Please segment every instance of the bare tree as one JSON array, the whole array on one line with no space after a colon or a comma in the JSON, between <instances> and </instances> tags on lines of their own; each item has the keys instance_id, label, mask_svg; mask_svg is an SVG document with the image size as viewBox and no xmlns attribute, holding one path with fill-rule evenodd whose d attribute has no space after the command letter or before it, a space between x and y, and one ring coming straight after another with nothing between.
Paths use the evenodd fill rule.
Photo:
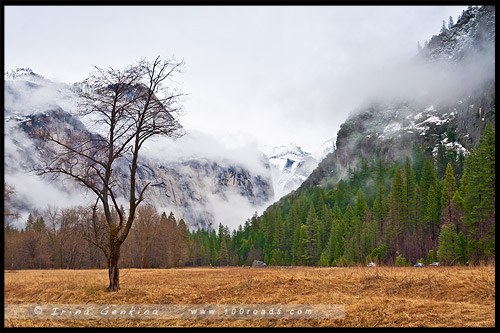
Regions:
<instances>
[{"instance_id":1,"label":"bare tree","mask_svg":"<svg viewBox=\"0 0 500 333\"><path fill-rule=\"evenodd\" d=\"M137 211L137 215L129 237L123 247L123 253L127 255L128 267L147 268L158 267L158 251L154 251L154 244L158 242L164 242L159 232L160 215L157 213L156 208L151 205L142 205Z\"/></svg>"},{"instance_id":2,"label":"bare tree","mask_svg":"<svg viewBox=\"0 0 500 333\"><path fill-rule=\"evenodd\" d=\"M11 217L16 219L20 216L18 212L18 211L11 207L12 202L13 198L15 195L15 190L13 186L6 183L4 183L4 226L8 226L8 221Z\"/></svg>"},{"instance_id":3,"label":"bare tree","mask_svg":"<svg viewBox=\"0 0 500 333\"><path fill-rule=\"evenodd\" d=\"M111 68L105 69L97 67L88 80L89 89L84 90L81 95L80 115L88 117L95 122L99 134L91 134L86 131L71 133L59 128L41 130L39 136L51 147L43 162L36 169L39 175L48 174L64 175L75 181L96 195L96 203L92 211L91 227L94 231L86 233L87 239L102 250L107 260L110 282L108 291L119 291L119 270L120 248L127 237L134 221L136 209L144 199L144 195L149 183L141 187L137 178L139 153L144 143L153 136L160 135L175 137L181 136L181 127L176 118L181 112L180 98L184 95L176 90L171 90L165 83L172 82L173 75L178 72L183 64L172 59L163 61L158 57L152 62L143 60L134 65L121 70ZM128 215L119 205L119 191L124 182L124 175L114 172L118 166L128 164L125 196L128 201ZM105 219L105 228L99 221L98 209L102 209Z\"/></svg>"}]
</instances>

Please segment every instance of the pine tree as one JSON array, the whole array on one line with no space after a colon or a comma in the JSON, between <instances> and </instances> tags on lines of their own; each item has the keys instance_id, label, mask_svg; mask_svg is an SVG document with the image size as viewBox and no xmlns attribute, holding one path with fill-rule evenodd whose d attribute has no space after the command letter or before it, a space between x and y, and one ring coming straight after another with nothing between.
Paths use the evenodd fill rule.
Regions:
<instances>
[{"instance_id":1,"label":"pine tree","mask_svg":"<svg viewBox=\"0 0 500 333\"><path fill-rule=\"evenodd\" d=\"M303 265L310 265L312 261L312 255L308 233L307 227L306 226L302 224L300 227L300 232L299 245L297 253L298 262Z\"/></svg>"},{"instance_id":2,"label":"pine tree","mask_svg":"<svg viewBox=\"0 0 500 333\"><path fill-rule=\"evenodd\" d=\"M437 188L437 178L435 170L431 160L426 159L423 164L420 183L419 189L420 187L421 201L420 210L424 212L427 205L427 201L429 197L428 194L429 189L432 187Z\"/></svg>"},{"instance_id":3,"label":"pine tree","mask_svg":"<svg viewBox=\"0 0 500 333\"><path fill-rule=\"evenodd\" d=\"M217 265L218 263L217 253L216 244L216 239L217 237L214 229L210 233L208 243L208 263L211 265Z\"/></svg>"},{"instance_id":4,"label":"pine tree","mask_svg":"<svg viewBox=\"0 0 500 333\"><path fill-rule=\"evenodd\" d=\"M461 187L460 189L463 199L465 214L465 221L470 233L468 240L469 253L472 260L476 260L486 255L493 255L494 243L495 207L495 131L491 123L488 123L485 128L477 145L465 161L464 174L461 181Z\"/></svg>"},{"instance_id":5,"label":"pine tree","mask_svg":"<svg viewBox=\"0 0 500 333\"><path fill-rule=\"evenodd\" d=\"M221 243L220 254L220 258L219 262L221 266L227 266L229 263L229 258L226 240L226 237L222 237Z\"/></svg>"},{"instance_id":6,"label":"pine tree","mask_svg":"<svg viewBox=\"0 0 500 333\"><path fill-rule=\"evenodd\" d=\"M456 228L457 232L463 231L464 229L464 225L463 221L464 215L464 205L463 200L458 190L455 190L455 192L450 203L451 209L451 218L450 222L454 224Z\"/></svg>"},{"instance_id":7,"label":"pine tree","mask_svg":"<svg viewBox=\"0 0 500 333\"><path fill-rule=\"evenodd\" d=\"M41 234L45 234L47 230L46 227L46 225L43 217L41 216L36 219L36 220L33 224L33 231L34 231Z\"/></svg>"},{"instance_id":8,"label":"pine tree","mask_svg":"<svg viewBox=\"0 0 500 333\"><path fill-rule=\"evenodd\" d=\"M310 207L309 212L306 219L306 224L307 236L309 240L309 244L312 262L315 263L319 259L321 246L321 238L319 221L317 217L315 209L313 204L311 203Z\"/></svg>"},{"instance_id":9,"label":"pine tree","mask_svg":"<svg viewBox=\"0 0 500 333\"><path fill-rule=\"evenodd\" d=\"M453 220L452 211L452 206L451 202L456 191L457 191L457 187L455 178L452 167L450 163L448 163L446 169L446 176L444 182L444 186L442 187L441 200L441 206L443 210L441 217L443 223L449 223Z\"/></svg>"},{"instance_id":10,"label":"pine tree","mask_svg":"<svg viewBox=\"0 0 500 333\"><path fill-rule=\"evenodd\" d=\"M454 225L452 224L446 224L442 226L441 231L439 237L439 244L437 254L440 263L447 265L453 264L455 261L456 250L457 236Z\"/></svg>"},{"instance_id":11,"label":"pine tree","mask_svg":"<svg viewBox=\"0 0 500 333\"><path fill-rule=\"evenodd\" d=\"M416 178L415 173L411 165L409 158L407 156L405 166L405 173L406 195L406 209L408 218L408 222L409 230L411 233L415 232L417 220L417 210L416 187Z\"/></svg>"},{"instance_id":12,"label":"pine tree","mask_svg":"<svg viewBox=\"0 0 500 333\"><path fill-rule=\"evenodd\" d=\"M463 264L464 264L468 261L467 248L467 244L466 240L462 231L460 231L457 236L456 242L455 245L455 256L456 262Z\"/></svg>"},{"instance_id":13,"label":"pine tree","mask_svg":"<svg viewBox=\"0 0 500 333\"><path fill-rule=\"evenodd\" d=\"M401 169L398 164L397 166L392 179L392 188L391 186L392 200L393 218L394 236L397 243L396 248L400 251L404 251L405 241L405 232L408 228L408 202L406 189L406 185L403 178L403 174Z\"/></svg>"},{"instance_id":14,"label":"pine tree","mask_svg":"<svg viewBox=\"0 0 500 333\"><path fill-rule=\"evenodd\" d=\"M333 247L332 260L338 259L342 257L344 254L344 245L345 225L343 221L339 219L338 219L334 221L334 226L332 227L333 237L332 241L333 243Z\"/></svg>"},{"instance_id":15,"label":"pine tree","mask_svg":"<svg viewBox=\"0 0 500 333\"><path fill-rule=\"evenodd\" d=\"M236 252L233 256L232 262L232 266L240 266L240 262L239 257L237 253Z\"/></svg>"},{"instance_id":16,"label":"pine tree","mask_svg":"<svg viewBox=\"0 0 500 333\"><path fill-rule=\"evenodd\" d=\"M435 191L434 187L430 187L427 198L427 205L425 211L425 216L424 214L425 219L432 241L436 240L437 238L439 228L439 207L438 203L436 199Z\"/></svg>"},{"instance_id":17,"label":"pine tree","mask_svg":"<svg viewBox=\"0 0 500 333\"><path fill-rule=\"evenodd\" d=\"M177 228L177 237L175 245L178 249L177 266L185 266L189 259L189 231L187 226L184 220L180 218Z\"/></svg>"},{"instance_id":18,"label":"pine tree","mask_svg":"<svg viewBox=\"0 0 500 333\"><path fill-rule=\"evenodd\" d=\"M399 220L399 216L397 207L393 198L393 194L391 190L388 195L387 199L388 205L388 209L386 217L384 222L385 226L385 232L383 236L381 247L382 248L386 249L385 254L386 257L391 258L396 253L397 249L396 239Z\"/></svg>"},{"instance_id":19,"label":"pine tree","mask_svg":"<svg viewBox=\"0 0 500 333\"><path fill-rule=\"evenodd\" d=\"M444 19L442 22L442 26L440 32L440 33L444 33L447 29L446 27L446 23Z\"/></svg>"},{"instance_id":20,"label":"pine tree","mask_svg":"<svg viewBox=\"0 0 500 333\"><path fill-rule=\"evenodd\" d=\"M437 211L439 208L436 201L440 198L441 192L436 198L437 178L436 173L433 165L430 159L426 159L423 164L419 188L420 192L420 200L419 211L421 212L422 216L421 220L423 224L420 229L424 231L423 237L426 241L426 247L429 248L434 247L437 239L437 219L439 215Z\"/></svg>"},{"instance_id":21,"label":"pine tree","mask_svg":"<svg viewBox=\"0 0 500 333\"><path fill-rule=\"evenodd\" d=\"M452 16L449 16L448 27L448 29L451 29L453 26L454 25L453 18Z\"/></svg>"},{"instance_id":22,"label":"pine tree","mask_svg":"<svg viewBox=\"0 0 500 333\"><path fill-rule=\"evenodd\" d=\"M293 204L292 205L289 212L288 213L285 217L283 225L284 228L283 233L283 247L286 249L291 249L293 245L293 239L295 226L298 221L296 211Z\"/></svg>"},{"instance_id":23,"label":"pine tree","mask_svg":"<svg viewBox=\"0 0 500 333\"><path fill-rule=\"evenodd\" d=\"M33 231L34 219L31 213L29 213L28 217L26 222L25 231Z\"/></svg>"},{"instance_id":24,"label":"pine tree","mask_svg":"<svg viewBox=\"0 0 500 333\"><path fill-rule=\"evenodd\" d=\"M291 251L292 255L292 260L295 262L299 262L302 254L301 253L301 231L302 223L298 222L295 226L292 247Z\"/></svg>"}]
</instances>

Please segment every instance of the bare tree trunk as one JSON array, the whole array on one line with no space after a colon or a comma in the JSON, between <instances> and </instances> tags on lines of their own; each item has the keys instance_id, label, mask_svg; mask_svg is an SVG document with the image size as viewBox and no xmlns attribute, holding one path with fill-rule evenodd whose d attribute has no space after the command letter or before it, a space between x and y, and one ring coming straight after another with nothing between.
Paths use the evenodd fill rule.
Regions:
<instances>
[{"instance_id":1,"label":"bare tree trunk","mask_svg":"<svg viewBox=\"0 0 500 333\"><path fill-rule=\"evenodd\" d=\"M92 191L96 196L96 203L93 209L92 220L86 239L103 251L107 261L110 283L107 291L119 291L119 270L120 248L127 237L134 221L135 213L149 184L140 187L136 178L139 152L144 142L153 136L160 135L172 137L180 136L182 128L172 114L178 114L182 108L179 104L179 98L184 94L162 86L163 81L167 82L179 70L183 63L173 60L161 61L158 56L153 62L141 61L136 65L122 70L96 68L96 72L91 75L88 82L93 89L80 93L81 101L79 107L81 116L91 115L106 129L107 135L98 136L82 131L69 134L56 128L45 127L36 134L50 145L50 152L42 163L33 168L40 175L49 174L64 175ZM117 187L124 181L112 173L119 161L130 161L130 185L128 218L124 217L124 213L117 203ZM106 223L102 223L97 215L97 206L100 201Z\"/></svg>"},{"instance_id":2,"label":"bare tree trunk","mask_svg":"<svg viewBox=\"0 0 500 333\"><path fill-rule=\"evenodd\" d=\"M107 261L109 278L110 283L107 289L109 291L118 291L119 289L119 269L118 265L120 254L120 246L113 246L111 250Z\"/></svg>"}]
</instances>

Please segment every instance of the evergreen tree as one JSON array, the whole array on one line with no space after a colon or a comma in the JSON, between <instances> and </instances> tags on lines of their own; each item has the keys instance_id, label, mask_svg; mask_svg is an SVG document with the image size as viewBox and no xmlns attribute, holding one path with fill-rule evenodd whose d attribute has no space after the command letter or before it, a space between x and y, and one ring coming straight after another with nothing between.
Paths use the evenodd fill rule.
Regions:
<instances>
[{"instance_id":1,"label":"evergreen tree","mask_svg":"<svg viewBox=\"0 0 500 333\"><path fill-rule=\"evenodd\" d=\"M464 230L463 218L464 216L464 208L463 210L464 205L463 200L458 190L455 190L455 192L450 203L451 209L450 218L451 216L450 222L454 224L457 231L458 232Z\"/></svg>"},{"instance_id":2,"label":"evergreen tree","mask_svg":"<svg viewBox=\"0 0 500 333\"><path fill-rule=\"evenodd\" d=\"M423 164L422 168L420 184L419 189L420 187L421 201L420 210L425 212L427 205L429 199L428 192L431 187L436 188L437 186L437 178L435 170L431 160L426 159Z\"/></svg>"},{"instance_id":3,"label":"evergreen tree","mask_svg":"<svg viewBox=\"0 0 500 333\"><path fill-rule=\"evenodd\" d=\"M214 229L210 233L208 241L208 263L211 265L217 265L218 263L218 258L216 246L216 239L217 237Z\"/></svg>"},{"instance_id":4,"label":"evergreen tree","mask_svg":"<svg viewBox=\"0 0 500 333\"><path fill-rule=\"evenodd\" d=\"M189 231L187 226L184 220L181 218L177 226L177 237L175 245L178 249L177 266L185 266L189 259Z\"/></svg>"},{"instance_id":5,"label":"evergreen tree","mask_svg":"<svg viewBox=\"0 0 500 333\"><path fill-rule=\"evenodd\" d=\"M446 30L447 32L446 23L444 19L442 22L442 26L440 32L440 33L444 33Z\"/></svg>"},{"instance_id":6,"label":"evergreen tree","mask_svg":"<svg viewBox=\"0 0 500 333\"><path fill-rule=\"evenodd\" d=\"M461 181L461 191L463 199L465 214L465 220L470 233L468 242L469 252L472 260L476 260L484 256L492 256L494 248L495 203L495 131L491 123L488 123L485 128L478 144L465 161L464 174Z\"/></svg>"},{"instance_id":7,"label":"evergreen tree","mask_svg":"<svg viewBox=\"0 0 500 333\"><path fill-rule=\"evenodd\" d=\"M416 229L417 217L417 209L416 186L416 178L415 173L410 162L410 160L407 156L405 166L405 173L406 195L406 209L408 218L408 222L409 230L412 234Z\"/></svg>"},{"instance_id":8,"label":"evergreen tree","mask_svg":"<svg viewBox=\"0 0 500 333\"><path fill-rule=\"evenodd\" d=\"M321 238L319 221L316 215L315 209L312 203L311 204L308 215L306 219L306 224L307 235L309 242L309 246L311 255L312 263L315 263L319 258L321 247Z\"/></svg>"},{"instance_id":9,"label":"evergreen tree","mask_svg":"<svg viewBox=\"0 0 500 333\"><path fill-rule=\"evenodd\" d=\"M312 255L308 233L308 231L306 225L301 224L303 225L300 225L300 232L299 245L297 253L297 256L299 264L304 265L310 265L312 262Z\"/></svg>"},{"instance_id":10,"label":"evergreen tree","mask_svg":"<svg viewBox=\"0 0 500 333\"><path fill-rule=\"evenodd\" d=\"M427 200L427 204L424 217L430 234L431 240L433 241L437 239L437 235L439 231L439 207L438 203L436 199L435 191L434 187L430 187L428 193Z\"/></svg>"},{"instance_id":11,"label":"evergreen tree","mask_svg":"<svg viewBox=\"0 0 500 333\"><path fill-rule=\"evenodd\" d=\"M460 231L457 236L456 242L455 245L455 258L456 262L463 264L464 264L468 261L467 248L467 244L466 240L462 231Z\"/></svg>"},{"instance_id":12,"label":"evergreen tree","mask_svg":"<svg viewBox=\"0 0 500 333\"><path fill-rule=\"evenodd\" d=\"M332 258L331 259L333 260L341 258L344 254L344 243L345 225L343 221L339 219L338 219L334 221L334 224L332 228L332 244L329 246L333 246Z\"/></svg>"},{"instance_id":13,"label":"evergreen tree","mask_svg":"<svg viewBox=\"0 0 500 333\"><path fill-rule=\"evenodd\" d=\"M220 254L220 258L219 262L221 266L227 266L229 263L229 258L226 240L226 237L222 237L221 243Z\"/></svg>"},{"instance_id":14,"label":"evergreen tree","mask_svg":"<svg viewBox=\"0 0 500 333\"><path fill-rule=\"evenodd\" d=\"M444 212L441 214L441 218L444 223L449 223L453 220L452 211L452 205L451 203L454 195L457 190L457 187L455 178L452 167L450 163L448 163L446 169L446 174L444 182L444 186L442 187L441 200L441 206Z\"/></svg>"},{"instance_id":15,"label":"evergreen tree","mask_svg":"<svg viewBox=\"0 0 500 333\"><path fill-rule=\"evenodd\" d=\"M451 29L454 24L453 19L453 17L451 16L449 16L448 27L448 29Z\"/></svg>"},{"instance_id":16,"label":"evergreen tree","mask_svg":"<svg viewBox=\"0 0 500 333\"><path fill-rule=\"evenodd\" d=\"M29 213L28 217L26 222L25 231L33 231L34 221L34 217L33 219L32 213Z\"/></svg>"},{"instance_id":17,"label":"evergreen tree","mask_svg":"<svg viewBox=\"0 0 500 333\"><path fill-rule=\"evenodd\" d=\"M438 258L440 263L447 265L453 264L455 261L456 250L457 236L454 225L452 224L445 224L441 229L439 237L439 245L437 253Z\"/></svg>"}]
</instances>

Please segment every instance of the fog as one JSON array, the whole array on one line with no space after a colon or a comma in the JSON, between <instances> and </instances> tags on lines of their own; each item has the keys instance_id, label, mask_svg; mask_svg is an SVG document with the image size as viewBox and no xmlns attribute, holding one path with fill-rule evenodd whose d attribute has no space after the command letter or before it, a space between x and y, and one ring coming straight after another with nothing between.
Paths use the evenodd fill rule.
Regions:
<instances>
[{"instance_id":1,"label":"fog","mask_svg":"<svg viewBox=\"0 0 500 333\"><path fill-rule=\"evenodd\" d=\"M424 107L438 103L454 102L482 83L495 77L494 46L484 45L486 53L471 55L457 66L439 61L425 63L417 60L417 45L439 33L441 22L451 16L455 20L466 6L420 6L238 7L146 7L93 7L63 6L48 8L33 6L8 6L5 10L5 70L27 67L50 79L70 83L83 81L94 66L119 68L132 64L141 58L170 57L186 61L185 69L174 79L188 95L185 104L186 113L179 121L188 134L178 139L156 138L144 145L141 156L160 163L175 162L202 157L214 160L223 165L239 164L255 175L269 175L259 148L264 145L278 146L295 142L306 152L315 152L325 140L332 138L349 115L373 102L411 101ZM5 108L18 112L39 112L56 103L66 110L74 107L74 101L61 86L54 84L47 88L30 90L27 86L20 95L6 94ZM6 174L6 180L13 182L22 198L43 208L47 201L68 202L63 192L47 189L42 181L18 173ZM243 223L256 209L236 195L222 202L210 195L207 200L217 213L216 220L233 227ZM16 151L16 143L11 141L5 151ZM116 36L109 31L121 31Z\"/></svg>"},{"instance_id":2,"label":"fog","mask_svg":"<svg viewBox=\"0 0 500 333\"><path fill-rule=\"evenodd\" d=\"M259 175L268 176L270 171L266 167L267 159L260 149L256 140L252 137L237 133L220 136L195 130L191 130L181 137L177 139L166 137L153 137L143 145L141 156L145 157L152 161L160 163L172 163L202 158L217 162L220 166L239 166L245 168L254 176Z\"/></svg>"},{"instance_id":3,"label":"fog","mask_svg":"<svg viewBox=\"0 0 500 333\"><path fill-rule=\"evenodd\" d=\"M401 61L388 68L375 68L369 76L358 73L359 77L351 77L350 80L346 80L346 84L351 86L345 89L353 89L356 84L359 90L360 96L364 96L362 102L358 104L357 109L364 107L373 102L408 102L420 107L424 107L436 104L454 104L461 98L468 95L485 83L495 79L495 67L494 44L485 45L482 52L469 54L458 62L450 62L446 59L437 59L433 61L423 61L417 57L411 58L405 61Z\"/></svg>"},{"instance_id":4,"label":"fog","mask_svg":"<svg viewBox=\"0 0 500 333\"><path fill-rule=\"evenodd\" d=\"M374 85L383 86L377 82L392 65L416 55L418 41L422 43L438 32L442 22L451 15L455 20L466 6L252 6L192 7L174 6L95 7L63 6L48 7L26 6L5 8L5 68L30 67L41 75L64 82L82 81L92 69L92 65L120 67L131 64L144 57L148 58L173 56L186 62L184 72L176 78L190 98L184 103L187 114L180 121L186 129L221 135L240 132L250 133L260 145L278 146L292 142L302 147L304 151L314 152L322 142L333 137L351 110L361 103ZM121 31L110 35L109 31Z\"/></svg>"}]
</instances>

